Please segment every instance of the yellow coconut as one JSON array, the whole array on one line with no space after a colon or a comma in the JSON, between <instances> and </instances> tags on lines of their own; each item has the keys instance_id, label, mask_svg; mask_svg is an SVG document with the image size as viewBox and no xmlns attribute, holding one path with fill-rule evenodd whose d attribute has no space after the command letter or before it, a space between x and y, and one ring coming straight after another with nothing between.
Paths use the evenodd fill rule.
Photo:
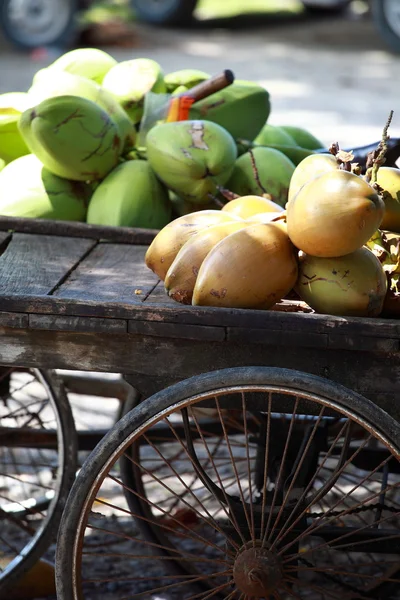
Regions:
<instances>
[{"instance_id":1,"label":"yellow coconut","mask_svg":"<svg viewBox=\"0 0 400 600\"><path fill-rule=\"evenodd\" d=\"M192 304L197 305L239 308L268 309L283 298L293 287L297 278L297 261L294 249L287 235L275 225L267 223L252 225L229 235L220 241L207 255L200 268L193 294Z\"/></svg>"},{"instance_id":2,"label":"yellow coconut","mask_svg":"<svg viewBox=\"0 0 400 600\"><path fill-rule=\"evenodd\" d=\"M244 221L238 222L222 223L203 229L189 239L179 251L168 271L165 280L165 289L169 296L178 302L185 304L191 304L193 292L199 270L203 261L214 246L220 241L232 233L251 225Z\"/></svg>"},{"instance_id":3,"label":"yellow coconut","mask_svg":"<svg viewBox=\"0 0 400 600\"><path fill-rule=\"evenodd\" d=\"M302 187L311 180L316 178L328 172L334 171L338 169L338 164L336 158L331 154L311 154L300 162L297 166L292 176L289 187L288 198L289 203L297 194Z\"/></svg>"},{"instance_id":4,"label":"yellow coconut","mask_svg":"<svg viewBox=\"0 0 400 600\"><path fill-rule=\"evenodd\" d=\"M301 298L311 306L316 312L325 314L349 316L374 317L381 313L387 289L387 280L379 259L367 248L363 247L346 256L329 258L321 258L305 255L301 257L299 267L299 277L295 289Z\"/></svg>"},{"instance_id":5,"label":"yellow coconut","mask_svg":"<svg viewBox=\"0 0 400 600\"><path fill-rule=\"evenodd\" d=\"M400 233L400 169L389 167L380 167L377 177L377 182L383 189L383 194L382 194L385 205L385 213L381 224L381 228L398 233Z\"/></svg>"},{"instance_id":6,"label":"yellow coconut","mask_svg":"<svg viewBox=\"0 0 400 600\"><path fill-rule=\"evenodd\" d=\"M287 219L288 233L291 240L296 247L308 254L321 257L336 257L348 254L363 246L380 226L384 213L384 203L375 190L361 177L346 171L337 170L325 174L304 185L293 200L287 205Z\"/></svg>"},{"instance_id":7,"label":"yellow coconut","mask_svg":"<svg viewBox=\"0 0 400 600\"><path fill-rule=\"evenodd\" d=\"M283 230L287 235L287 228L286 211L279 213L260 213L253 216L245 220L249 223L255 224L256 223L269 223L273 224Z\"/></svg>"},{"instance_id":8,"label":"yellow coconut","mask_svg":"<svg viewBox=\"0 0 400 600\"><path fill-rule=\"evenodd\" d=\"M157 235L147 250L145 258L146 265L163 280L180 249L190 237L194 235L202 229L220 223L225 223L235 221L241 222L243 220L234 215L217 210L204 210L179 217L164 227Z\"/></svg>"},{"instance_id":9,"label":"yellow coconut","mask_svg":"<svg viewBox=\"0 0 400 600\"><path fill-rule=\"evenodd\" d=\"M258 213L275 212L280 212L284 210L281 206L270 200L261 196L248 195L229 201L222 209L222 210L238 216L244 219L247 219Z\"/></svg>"}]
</instances>

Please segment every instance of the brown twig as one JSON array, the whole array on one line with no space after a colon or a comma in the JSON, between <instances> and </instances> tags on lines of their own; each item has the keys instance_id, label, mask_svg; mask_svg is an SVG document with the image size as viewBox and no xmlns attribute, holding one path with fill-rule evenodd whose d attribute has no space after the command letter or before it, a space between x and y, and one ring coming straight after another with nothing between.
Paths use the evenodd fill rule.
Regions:
<instances>
[{"instance_id":1,"label":"brown twig","mask_svg":"<svg viewBox=\"0 0 400 600\"><path fill-rule=\"evenodd\" d=\"M212 193L208 193L207 195L210 199L211 200L215 203L218 208L221 209L224 205L225 204L214 195Z\"/></svg>"},{"instance_id":2,"label":"brown twig","mask_svg":"<svg viewBox=\"0 0 400 600\"><path fill-rule=\"evenodd\" d=\"M371 185L377 185L377 177L379 169L386 161L386 155L388 148L387 143L390 137L388 134L388 130L392 121L394 112L395 111L391 110L386 124L383 130L382 138L376 150L368 155L367 164L367 172L365 178Z\"/></svg>"},{"instance_id":3,"label":"brown twig","mask_svg":"<svg viewBox=\"0 0 400 600\"><path fill-rule=\"evenodd\" d=\"M249 150L248 154L249 153L251 161L254 177L256 182L260 188L264 193L268 193L267 191L262 184L259 175L255 159L253 150Z\"/></svg>"},{"instance_id":4,"label":"brown twig","mask_svg":"<svg viewBox=\"0 0 400 600\"><path fill-rule=\"evenodd\" d=\"M236 199L240 197L242 197L241 196L221 186L217 186L218 191L224 196L224 198L228 200L228 201Z\"/></svg>"},{"instance_id":5,"label":"brown twig","mask_svg":"<svg viewBox=\"0 0 400 600\"><path fill-rule=\"evenodd\" d=\"M329 148L329 152L333 155L336 156L340 149L339 144L338 142L333 142Z\"/></svg>"}]
</instances>

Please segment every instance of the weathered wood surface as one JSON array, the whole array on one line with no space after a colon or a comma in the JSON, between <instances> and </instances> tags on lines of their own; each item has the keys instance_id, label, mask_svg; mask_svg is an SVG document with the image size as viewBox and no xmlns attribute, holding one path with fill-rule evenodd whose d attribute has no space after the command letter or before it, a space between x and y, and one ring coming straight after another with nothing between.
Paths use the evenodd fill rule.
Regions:
<instances>
[{"instance_id":1,"label":"weathered wood surface","mask_svg":"<svg viewBox=\"0 0 400 600\"><path fill-rule=\"evenodd\" d=\"M336 317L323 315L283 312L279 311L262 311L183 306L174 302L156 305L150 304L141 294L139 303L125 303L112 300L100 302L93 299L72 299L51 295L45 296L0 294L0 311L90 317L111 318L158 323L164 323L222 327L242 329L247 338L251 329L263 332L268 336L268 332L297 332L302 335L314 333L330 335L332 340L335 335L356 339L361 336L400 340L400 321L393 319L377 319ZM354 349L361 345L354 342Z\"/></svg>"},{"instance_id":2,"label":"weathered wood surface","mask_svg":"<svg viewBox=\"0 0 400 600\"><path fill-rule=\"evenodd\" d=\"M131 373L141 391L147 395L174 381L211 370L242 365L265 365L286 367L322 375L378 400L391 413L398 411L397 400L400 381L400 321L392 319L361 319L288 312L287 304L276 311L261 311L182 306L169 299L157 277L144 266L146 246L140 243L140 236L127 243L102 241L103 232L83 238L73 234L49 235L35 220L35 233L0 233L0 364Z\"/></svg>"},{"instance_id":3,"label":"weathered wood surface","mask_svg":"<svg viewBox=\"0 0 400 600\"><path fill-rule=\"evenodd\" d=\"M218 341L166 338L128 333L89 333L25 329L4 328L0 329L0 364L29 367L44 367L125 373L130 374L142 395L147 395L175 381L213 370L241 366L273 366L290 368L326 377L361 393L375 401L385 410L400 420L400 404L398 400L400 381L400 353L391 354L368 352L359 353L349 350L311 348L244 343Z\"/></svg>"},{"instance_id":4,"label":"weathered wood surface","mask_svg":"<svg viewBox=\"0 0 400 600\"><path fill-rule=\"evenodd\" d=\"M102 240L107 240L116 243L143 244L150 244L158 230L124 227L100 226L77 222L40 219L30 219L0 216L0 231L21 232L35 234L64 236Z\"/></svg>"},{"instance_id":5,"label":"weathered wood surface","mask_svg":"<svg viewBox=\"0 0 400 600\"><path fill-rule=\"evenodd\" d=\"M92 240L16 233L12 238L6 249L0 258L0 294L9 295L50 295L56 287L80 261L96 243Z\"/></svg>"},{"instance_id":6,"label":"weathered wood surface","mask_svg":"<svg viewBox=\"0 0 400 600\"><path fill-rule=\"evenodd\" d=\"M91 253L70 275L63 284L52 295L57 298L64 298L94 301L100 303L110 301L118 303L135 304L140 304L143 300L152 290L156 286L158 279L145 265L144 259L147 246L139 246L123 244L117 244L99 243Z\"/></svg>"}]
</instances>

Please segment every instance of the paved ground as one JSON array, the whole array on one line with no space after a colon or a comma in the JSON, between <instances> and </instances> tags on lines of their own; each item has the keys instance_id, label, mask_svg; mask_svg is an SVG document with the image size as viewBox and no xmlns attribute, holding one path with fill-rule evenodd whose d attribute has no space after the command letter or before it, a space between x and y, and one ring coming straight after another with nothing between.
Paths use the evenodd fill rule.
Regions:
<instances>
[{"instance_id":1,"label":"paved ground","mask_svg":"<svg viewBox=\"0 0 400 600\"><path fill-rule=\"evenodd\" d=\"M299 124L308 127L326 143L337 140L344 145L359 145L377 140L391 108L396 111L391 133L400 136L400 107L398 102L400 87L400 57L389 53L368 18L357 19L353 17L306 20L302 18L276 19L256 15L245 18L215 21L212 28L200 22L189 31L163 30L140 26L137 31L137 45L131 49L108 49L119 61L132 57L147 56L158 60L166 71L187 67L193 67L215 72L225 68L232 68L238 78L252 79L261 82L271 93L273 108L270 122ZM51 55L42 60L34 60L3 45L0 56L0 92L28 89L34 72L54 59Z\"/></svg>"}]
</instances>

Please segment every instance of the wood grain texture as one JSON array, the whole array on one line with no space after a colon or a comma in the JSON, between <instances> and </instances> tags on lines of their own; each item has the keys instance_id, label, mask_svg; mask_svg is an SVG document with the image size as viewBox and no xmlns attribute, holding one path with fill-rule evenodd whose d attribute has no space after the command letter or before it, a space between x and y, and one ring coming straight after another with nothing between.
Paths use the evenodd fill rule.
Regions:
<instances>
[{"instance_id":1,"label":"wood grain texture","mask_svg":"<svg viewBox=\"0 0 400 600\"><path fill-rule=\"evenodd\" d=\"M0 326L5 327L17 328L21 329L29 327L29 315L22 313L4 312L0 312Z\"/></svg>"},{"instance_id":2,"label":"wood grain texture","mask_svg":"<svg viewBox=\"0 0 400 600\"><path fill-rule=\"evenodd\" d=\"M150 304L160 306L165 306L169 307L173 309L177 309L182 306L178 303L169 297L165 290L163 281L160 279L149 295L145 298L145 302Z\"/></svg>"},{"instance_id":3,"label":"wood grain texture","mask_svg":"<svg viewBox=\"0 0 400 600\"><path fill-rule=\"evenodd\" d=\"M160 323L156 323L149 321L130 321L128 328L129 333L168 338L173 338L199 340L218 341L224 341L226 337L226 332L225 328L182 324Z\"/></svg>"},{"instance_id":4,"label":"wood grain texture","mask_svg":"<svg viewBox=\"0 0 400 600\"><path fill-rule=\"evenodd\" d=\"M369 397L377 398L380 406L389 413L400 418L399 390L400 386L400 353L386 355L369 352L358 353L353 351L313 348L298 348L273 345L198 341L126 334L84 333L75 332L1 328L0 364L29 367L56 368L125 373L142 382L142 393L154 387L154 377L163 385L198 374L228 367L245 366L272 366L289 368L322 376L342 384Z\"/></svg>"},{"instance_id":5,"label":"wood grain texture","mask_svg":"<svg viewBox=\"0 0 400 600\"><path fill-rule=\"evenodd\" d=\"M297 347L311 347L328 348L328 335L324 333L303 332L282 330L246 328L238 327L229 327L227 330L227 341L245 342L255 344L262 344L269 345L273 344Z\"/></svg>"},{"instance_id":6,"label":"wood grain texture","mask_svg":"<svg viewBox=\"0 0 400 600\"><path fill-rule=\"evenodd\" d=\"M173 307L167 306L149 306L139 301L140 295L136 302L130 297L128 302L121 301L106 287L107 298L95 300L68 298L52 296L41 297L35 296L0 295L0 311L73 316L121 319L149 323L145 326L150 328L150 323L154 324L154 333L160 323L170 323L170 336L175 329L178 338L181 325L192 325L210 327L223 327L232 329L228 335L229 340L253 343L263 343L269 336L275 336L275 343L290 345L290 340L299 348L302 344L308 346L315 342L318 347L332 346L373 351L373 341L361 339L358 343L357 338L375 338L383 341L375 343L375 349L380 352L396 351L397 344L393 340L400 340L400 321L392 319L371 319L332 317L324 315L279 312L193 307L180 305L175 302ZM129 285L127 289L128 296L132 289ZM130 324L131 331L135 331L134 326ZM323 341L327 335L330 342Z\"/></svg>"},{"instance_id":7,"label":"wood grain texture","mask_svg":"<svg viewBox=\"0 0 400 600\"><path fill-rule=\"evenodd\" d=\"M158 231L156 230L125 227L100 226L77 222L40 219L32 219L0 216L0 230L28 233L84 238L99 240L108 240L118 243L141 244L150 244L154 238Z\"/></svg>"},{"instance_id":8,"label":"wood grain texture","mask_svg":"<svg viewBox=\"0 0 400 600\"><path fill-rule=\"evenodd\" d=\"M113 334L116 333L127 333L128 329L128 322L120 319L111 319L87 317L80 317L56 315L40 315L30 314L28 322L29 329L36 329L58 331L83 332L93 332Z\"/></svg>"},{"instance_id":9,"label":"wood grain texture","mask_svg":"<svg viewBox=\"0 0 400 600\"><path fill-rule=\"evenodd\" d=\"M0 295L11 295L15 296L24 295L35 296L47 295L80 260L93 246L96 242L84 239L76 239L43 235L32 235L20 233L14 234L4 253L0 257Z\"/></svg>"},{"instance_id":10,"label":"wood grain texture","mask_svg":"<svg viewBox=\"0 0 400 600\"><path fill-rule=\"evenodd\" d=\"M100 304L106 301L131 304L141 304L142 300L154 287L159 279L145 265L144 258L147 247L121 244L99 243L91 253L55 292L54 296L58 298L85 300L94 301Z\"/></svg>"}]
</instances>

